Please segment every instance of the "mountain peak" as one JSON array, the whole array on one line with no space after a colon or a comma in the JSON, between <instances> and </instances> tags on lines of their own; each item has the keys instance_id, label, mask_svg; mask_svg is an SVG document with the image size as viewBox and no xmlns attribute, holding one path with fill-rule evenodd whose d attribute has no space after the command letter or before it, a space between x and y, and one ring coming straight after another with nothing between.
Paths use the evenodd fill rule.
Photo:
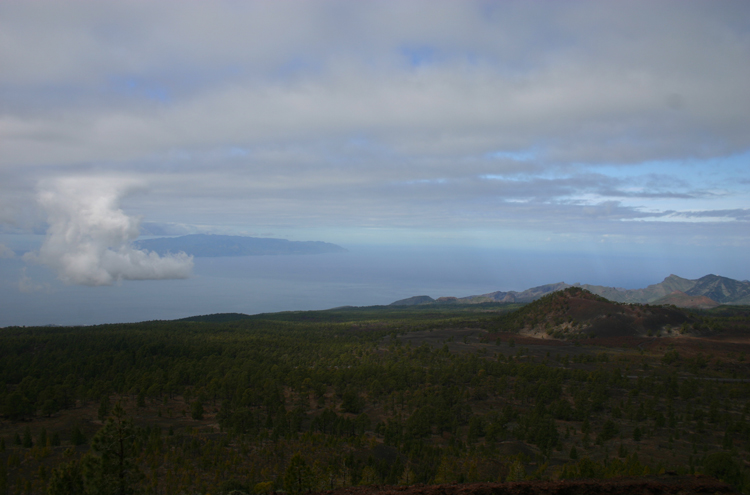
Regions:
<instances>
[{"instance_id":1,"label":"mountain peak","mask_svg":"<svg viewBox=\"0 0 750 495\"><path fill-rule=\"evenodd\" d=\"M399 300L394 302L389 305L393 306L412 306L425 304L429 304L435 302L435 299L429 296L425 295L415 296L408 298Z\"/></svg>"}]
</instances>

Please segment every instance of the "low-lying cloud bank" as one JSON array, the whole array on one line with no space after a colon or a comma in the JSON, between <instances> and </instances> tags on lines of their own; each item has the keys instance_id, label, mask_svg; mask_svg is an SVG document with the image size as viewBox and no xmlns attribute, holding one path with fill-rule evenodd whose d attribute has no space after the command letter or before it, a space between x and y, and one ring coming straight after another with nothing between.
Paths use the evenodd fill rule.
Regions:
<instances>
[{"instance_id":1,"label":"low-lying cloud bank","mask_svg":"<svg viewBox=\"0 0 750 495\"><path fill-rule=\"evenodd\" d=\"M140 186L137 182L125 179L78 178L64 178L47 183L40 188L38 201L47 214L48 228L45 240L38 253L28 253L23 259L44 264L56 272L59 279L66 283L93 286L110 285L121 280L171 279L190 277L194 259L183 252L164 256L149 251L136 249L131 243L139 236L139 219L127 215L118 207L122 198Z\"/></svg>"}]
</instances>

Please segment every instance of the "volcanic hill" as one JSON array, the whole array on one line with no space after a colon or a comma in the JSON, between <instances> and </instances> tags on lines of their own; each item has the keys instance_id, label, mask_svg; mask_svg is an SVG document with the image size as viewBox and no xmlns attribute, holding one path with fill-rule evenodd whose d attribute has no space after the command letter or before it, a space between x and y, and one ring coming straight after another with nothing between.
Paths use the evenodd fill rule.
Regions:
<instances>
[{"instance_id":1,"label":"volcanic hill","mask_svg":"<svg viewBox=\"0 0 750 495\"><path fill-rule=\"evenodd\" d=\"M525 306L519 310L502 316L501 325L505 330L542 338L573 339L579 338L672 335L700 331L700 318L676 307L615 303L579 287L570 287L543 297Z\"/></svg>"}]
</instances>

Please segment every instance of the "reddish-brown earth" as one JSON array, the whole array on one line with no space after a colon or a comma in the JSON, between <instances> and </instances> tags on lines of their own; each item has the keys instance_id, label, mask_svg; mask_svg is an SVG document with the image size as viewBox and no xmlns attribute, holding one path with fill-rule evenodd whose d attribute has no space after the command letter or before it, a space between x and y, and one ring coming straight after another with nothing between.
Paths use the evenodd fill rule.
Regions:
<instances>
[{"instance_id":1,"label":"reddish-brown earth","mask_svg":"<svg viewBox=\"0 0 750 495\"><path fill-rule=\"evenodd\" d=\"M328 495L598 495L602 494L613 495L687 495L704 494L708 495L737 493L732 487L713 478L705 476L677 476L663 475L632 478L621 478L601 480L533 481L529 482L483 483L398 486L361 486L345 488L332 491L320 492Z\"/></svg>"},{"instance_id":2,"label":"reddish-brown earth","mask_svg":"<svg viewBox=\"0 0 750 495\"><path fill-rule=\"evenodd\" d=\"M739 332L727 332L722 334L705 337L680 336L672 337L645 337L635 336L601 337L583 340L582 343L587 346L616 348L652 350L657 351L672 348L688 357L700 353L710 353L719 355L744 352L750 355L750 335ZM516 345L566 347L575 346L574 341L559 340L551 338L542 339L523 335L503 332L503 333L489 333L484 337L489 341L494 341L499 338L501 342L506 343L513 339Z\"/></svg>"}]
</instances>

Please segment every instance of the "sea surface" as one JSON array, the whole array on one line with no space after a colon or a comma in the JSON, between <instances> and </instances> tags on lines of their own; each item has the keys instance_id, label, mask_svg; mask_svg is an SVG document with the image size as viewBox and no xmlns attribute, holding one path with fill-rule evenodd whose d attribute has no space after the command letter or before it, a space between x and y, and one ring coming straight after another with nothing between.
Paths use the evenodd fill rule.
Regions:
<instances>
[{"instance_id":1,"label":"sea surface","mask_svg":"<svg viewBox=\"0 0 750 495\"><path fill-rule=\"evenodd\" d=\"M250 314L295 310L315 310L346 306L384 305L400 299L418 295L462 297L496 291L521 290L544 284L565 281L636 288L659 282L672 272L687 278L697 278L708 273L711 266L692 266L690 270L682 269L678 258L615 257L568 254L557 255L479 248L346 246L348 253L290 256L258 256L211 258L196 258L193 277L181 280L124 281L112 286L93 287L64 285L47 267L25 263L20 257L0 260L0 327L18 325L80 325L174 319L197 315L231 312ZM19 284L22 276L28 277L24 293Z\"/></svg>"}]
</instances>

